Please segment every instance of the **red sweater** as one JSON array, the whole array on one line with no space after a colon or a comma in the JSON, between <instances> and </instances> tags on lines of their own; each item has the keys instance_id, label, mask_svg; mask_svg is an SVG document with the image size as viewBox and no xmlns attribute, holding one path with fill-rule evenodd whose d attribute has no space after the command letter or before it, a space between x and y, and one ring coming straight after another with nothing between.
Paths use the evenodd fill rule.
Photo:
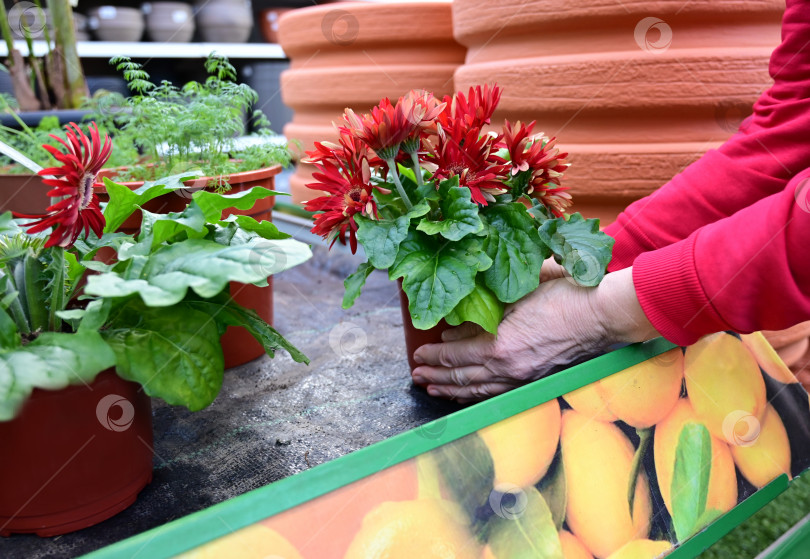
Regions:
<instances>
[{"instance_id":1,"label":"red sweater","mask_svg":"<svg viewBox=\"0 0 810 559\"><path fill-rule=\"evenodd\" d=\"M771 57L769 69L775 84L755 103L754 112L735 135L717 150L712 150L651 195L630 205L605 232L617 239L609 271L633 266L633 281L642 307L649 320L666 339L687 346L706 334L726 329L746 333L762 329L783 329L810 318L810 0L788 0L782 27L782 42Z\"/></svg>"}]
</instances>

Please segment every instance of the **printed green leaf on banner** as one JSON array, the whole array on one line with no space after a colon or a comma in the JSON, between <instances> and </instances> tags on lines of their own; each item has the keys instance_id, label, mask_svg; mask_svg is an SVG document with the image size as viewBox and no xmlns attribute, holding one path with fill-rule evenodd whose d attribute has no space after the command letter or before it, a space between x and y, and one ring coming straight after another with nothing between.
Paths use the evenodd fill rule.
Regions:
<instances>
[{"instance_id":1,"label":"printed green leaf on banner","mask_svg":"<svg viewBox=\"0 0 810 559\"><path fill-rule=\"evenodd\" d=\"M557 529L551 512L543 497L535 487L530 487L517 490L508 497L510 501L509 505L501 507L490 520L488 545L496 559L525 558L564 559Z\"/></svg>"},{"instance_id":2,"label":"printed green leaf on banner","mask_svg":"<svg viewBox=\"0 0 810 559\"><path fill-rule=\"evenodd\" d=\"M483 230L484 225L479 216L478 205L471 200L470 189L465 187L450 187L439 202L442 220L438 221L421 220L416 229L431 235L440 234L445 238L452 241L460 240L469 234L476 234Z\"/></svg>"},{"instance_id":3,"label":"printed green leaf on banner","mask_svg":"<svg viewBox=\"0 0 810 559\"><path fill-rule=\"evenodd\" d=\"M560 218L547 220L540 226L539 231L540 238L551 249L556 259L573 278L579 284L585 286L597 286L604 276L607 266L610 261L614 242L613 238L600 231L598 219L585 219L578 212L570 216L568 220Z\"/></svg>"},{"instance_id":4,"label":"printed green leaf on banner","mask_svg":"<svg viewBox=\"0 0 810 559\"><path fill-rule=\"evenodd\" d=\"M184 305L178 305L169 316L160 309L148 307L134 297L124 305L115 310L110 318L109 327L103 331L104 338L115 353L116 370L123 378L140 383L148 395L161 398L171 405L185 405L192 411L200 410L210 404L219 392L223 378L224 359L219 339L221 334L216 321L210 315Z\"/></svg>"},{"instance_id":5,"label":"printed green leaf on banner","mask_svg":"<svg viewBox=\"0 0 810 559\"><path fill-rule=\"evenodd\" d=\"M130 215L147 202L162 195L186 188L183 182L198 176L192 173L184 173L171 176L154 181L147 181L136 190L132 190L126 186L117 184L105 177L103 181L110 200L104 210L105 225L104 232L109 233L118 230Z\"/></svg>"},{"instance_id":6,"label":"printed green leaf on banner","mask_svg":"<svg viewBox=\"0 0 810 559\"><path fill-rule=\"evenodd\" d=\"M567 488L564 467L563 469L562 461L558 459L556 465L552 464L552 468L537 486L547 505L552 515L557 530L561 529L566 516L567 502Z\"/></svg>"},{"instance_id":7,"label":"printed green leaf on banner","mask_svg":"<svg viewBox=\"0 0 810 559\"><path fill-rule=\"evenodd\" d=\"M448 324L456 326L466 322L472 322L478 324L491 334L497 334L497 328L503 317L504 305L486 285L479 275L473 291L463 298L445 318Z\"/></svg>"},{"instance_id":8,"label":"printed green leaf on banner","mask_svg":"<svg viewBox=\"0 0 810 559\"><path fill-rule=\"evenodd\" d=\"M435 460L438 470L443 478L445 487L449 489L454 501L460 504L472 523L476 520L478 509L487 504L493 487L494 479L494 464L485 442L476 432L451 443L439 447L430 452L430 456Z\"/></svg>"},{"instance_id":9,"label":"printed green leaf on banner","mask_svg":"<svg viewBox=\"0 0 810 559\"><path fill-rule=\"evenodd\" d=\"M10 420L35 387L50 390L62 389L71 384L88 383L101 371L115 365L115 355L98 332L92 331L81 331L73 334L44 332L29 344L0 353L0 421Z\"/></svg>"},{"instance_id":10,"label":"printed green leaf on banner","mask_svg":"<svg viewBox=\"0 0 810 559\"><path fill-rule=\"evenodd\" d=\"M396 260L388 272L391 280L403 278L403 289L408 297L410 313L415 327L421 329L427 329L434 326L451 311L475 288L475 277L478 271L486 270L492 263L483 250L481 241L476 237L469 237L452 244L445 245L435 238L426 235L420 232L411 231L401 245Z\"/></svg>"},{"instance_id":11,"label":"printed green leaf on banner","mask_svg":"<svg viewBox=\"0 0 810 559\"><path fill-rule=\"evenodd\" d=\"M358 215L354 217L358 227L357 236L364 248L366 255L373 266L379 269L386 269L394 263L400 246L407 236L410 225L412 219L423 216L431 210L428 201L423 200L404 215L392 221L378 220L372 220Z\"/></svg>"},{"instance_id":12,"label":"printed green leaf on banner","mask_svg":"<svg viewBox=\"0 0 810 559\"><path fill-rule=\"evenodd\" d=\"M359 265L358 269L344 280L345 293L343 299L342 307L346 309L350 308L361 293L361 291L368 277L375 268L369 262L365 262Z\"/></svg>"},{"instance_id":13,"label":"printed green leaf on banner","mask_svg":"<svg viewBox=\"0 0 810 559\"><path fill-rule=\"evenodd\" d=\"M679 436L674 465L674 470L671 488L673 525L678 541L684 541L702 528L701 522L704 521L706 510L712 461L711 436L704 425L690 422L685 424Z\"/></svg>"},{"instance_id":14,"label":"printed green leaf on banner","mask_svg":"<svg viewBox=\"0 0 810 559\"><path fill-rule=\"evenodd\" d=\"M489 229L486 245L487 253L494 263L484 274L486 285L503 301L507 303L515 302L538 287L541 265L549 254L532 225L532 218L521 203L508 203L491 209L487 216Z\"/></svg>"}]
</instances>

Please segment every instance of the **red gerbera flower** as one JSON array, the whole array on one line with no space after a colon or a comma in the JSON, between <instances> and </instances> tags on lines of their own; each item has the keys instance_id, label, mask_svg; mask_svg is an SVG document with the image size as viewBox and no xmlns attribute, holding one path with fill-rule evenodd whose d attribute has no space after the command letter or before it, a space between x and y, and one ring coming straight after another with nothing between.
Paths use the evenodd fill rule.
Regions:
<instances>
[{"instance_id":1,"label":"red gerbera flower","mask_svg":"<svg viewBox=\"0 0 810 559\"><path fill-rule=\"evenodd\" d=\"M345 243L347 233L352 253L356 252L357 247L355 214L360 214L371 219L377 219L377 207L372 195L373 187L370 183L370 171L367 159L363 161L358 173L353 173L338 162L327 160L315 165L318 171L312 175L318 182L305 185L309 188L328 192L326 196L319 197L307 202L305 208L309 212L323 212L315 216L312 232L334 242L339 239Z\"/></svg>"},{"instance_id":2,"label":"red gerbera flower","mask_svg":"<svg viewBox=\"0 0 810 559\"><path fill-rule=\"evenodd\" d=\"M315 149L306 152L306 158L301 161L305 163L315 164L327 161L337 162L346 167L352 173L361 173L362 162L366 159L372 167L382 164L380 160L376 158L369 148L346 127L338 127L339 138L337 144L327 141L314 143Z\"/></svg>"},{"instance_id":3,"label":"red gerbera flower","mask_svg":"<svg viewBox=\"0 0 810 559\"><path fill-rule=\"evenodd\" d=\"M481 135L479 128L472 128L468 130L460 128L452 128L447 131L441 129L435 150L425 158L426 167L433 172L434 178L440 181L455 176L459 176L459 185L470 188L472 200L482 206L494 200L494 196L507 192L503 180L508 168L501 159L494 154L493 150L499 138L487 134Z\"/></svg>"},{"instance_id":4,"label":"red gerbera flower","mask_svg":"<svg viewBox=\"0 0 810 559\"><path fill-rule=\"evenodd\" d=\"M93 190L98 173L109 157L112 147L112 143L106 133L102 145L97 125L93 122L89 127L90 137L86 136L74 122L66 125L67 135L67 142L54 135L50 135L66 149L64 153L54 146L42 145L63 165L41 170L38 174L42 176L54 176L59 178L46 178L41 182L54 188L47 195L53 198L62 198L46 209L48 213L41 216L18 214L14 217L29 218L38 220L26 225L29 233L38 233L54 226L54 230L45 246L70 247L75 241L83 229L86 236L91 228L96 235L101 236L106 222L100 209L98 199Z\"/></svg>"},{"instance_id":5,"label":"red gerbera flower","mask_svg":"<svg viewBox=\"0 0 810 559\"><path fill-rule=\"evenodd\" d=\"M438 101L432 93L422 90L411 90L407 95L399 99L396 107L400 107L405 116L414 126L410 134L403 143L403 151L411 153L419 150L422 136L430 129L435 129L435 119L445 110L446 104Z\"/></svg>"},{"instance_id":6,"label":"red gerbera flower","mask_svg":"<svg viewBox=\"0 0 810 559\"><path fill-rule=\"evenodd\" d=\"M452 128L459 127L467 129L472 128L480 128L491 123L491 118L500 100L501 89L495 84L491 88L487 85L481 86L470 87L467 97L459 91L453 97L445 96L444 101L446 106L438 118L438 123L445 128Z\"/></svg>"},{"instance_id":7,"label":"red gerbera flower","mask_svg":"<svg viewBox=\"0 0 810 559\"><path fill-rule=\"evenodd\" d=\"M388 162L396 156L403 141L407 139L416 126L407 117L401 104L393 106L388 98L383 98L379 105L373 108L370 114L356 115L352 109L346 109L344 113L344 119L350 132L362 141L382 159Z\"/></svg>"}]
</instances>

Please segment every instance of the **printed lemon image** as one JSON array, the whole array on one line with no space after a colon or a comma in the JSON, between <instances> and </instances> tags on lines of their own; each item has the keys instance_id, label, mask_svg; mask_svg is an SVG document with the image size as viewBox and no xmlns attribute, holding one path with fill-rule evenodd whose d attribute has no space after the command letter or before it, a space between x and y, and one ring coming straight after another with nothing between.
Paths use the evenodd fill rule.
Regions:
<instances>
[{"instance_id":1,"label":"printed lemon image","mask_svg":"<svg viewBox=\"0 0 810 559\"><path fill-rule=\"evenodd\" d=\"M669 541L656 541L645 539L630 541L608 557L608 559L654 559L660 557L664 557L673 547Z\"/></svg>"},{"instance_id":2,"label":"printed lemon image","mask_svg":"<svg viewBox=\"0 0 810 559\"><path fill-rule=\"evenodd\" d=\"M545 403L478 431L479 436L483 439L490 453L494 465L495 485L508 484L524 487L536 484L546 473L556 453L560 434L561 415L559 402L555 399Z\"/></svg>"},{"instance_id":3,"label":"printed lemon image","mask_svg":"<svg viewBox=\"0 0 810 559\"><path fill-rule=\"evenodd\" d=\"M189 552L177 556L178 559L221 559L227 557L231 557L243 559L303 559L296 548L277 532L261 524L256 524L234 532Z\"/></svg>"},{"instance_id":4,"label":"printed lemon image","mask_svg":"<svg viewBox=\"0 0 810 559\"><path fill-rule=\"evenodd\" d=\"M566 522L571 531L595 557L605 558L630 540L648 537L652 507L646 476L640 472L636 481L632 518L628 498L628 490L635 448L621 430L613 424L596 421L577 411L567 410L562 414L561 449L568 494Z\"/></svg>"},{"instance_id":5,"label":"printed lemon image","mask_svg":"<svg viewBox=\"0 0 810 559\"><path fill-rule=\"evenodd\" d=\"M785 364L761 332L755 332L751 334L741 335L741 341L751 353L763 371L772 378L784 384L793 384L799 382L790 370Z\"/></svg>"},{"instance_id":6,"label":"printed lemon image","mask_svg":"<svg viewBox=\"0 0 810 559\"><path fill-rule=\"evenodd\" d=\"M606 402L597 390L598 382L590 384L584 386L563 396L563 399L575 410L589 417L600 421L609 422L614 422L619 419L610 411Z\"/></svg>"},{"instance_id":7,"label":"printed lemon image","mask_svg":"<svg viewBox=\"0 0 810 559\"><path fill-rule=\"evenodd\" d=\"M778 476L784 474L790 475L791 456L790 445L786 430L781 418L774 408L768 403L762 422L752 426L748 421L746 427L750 430L756 429L754 435L737 444L731 444L730 448L735 463L744 477L755 486L761 488Z\"/></svg>"}]
</instances>

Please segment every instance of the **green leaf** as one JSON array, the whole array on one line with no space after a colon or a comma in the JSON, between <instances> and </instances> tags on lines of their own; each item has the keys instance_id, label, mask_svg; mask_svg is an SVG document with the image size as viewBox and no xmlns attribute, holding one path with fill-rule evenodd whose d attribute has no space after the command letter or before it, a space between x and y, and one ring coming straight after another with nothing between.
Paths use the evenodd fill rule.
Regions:
<instances>
[{"instance_id":1,"label":"green leaf","mask_svg":"<svg viewBox=\"0 0 810 559\"><path fill-rule=\"evenodd\" d=\"M442 216L442 221L421 220L416 229L431 235L440 234L447 239L453 241L460 240L469 234L477 234L485 227L479 216L478 205L471 200L471 194L468 187L451 187L442 197L439 202Z\"/></svg>"},{"instance_id":2,"label":"green leaf","mask_svg":"<svg viewBox=\"0 0 810 559\"><path fill-rule=\"evenodd\" d=\"M540 238L551 249L557 262L561 264L577 283L584 286L596 286L601 282L611 258L614 239L599 230L599 219L585 219L578 212L571 215L567 221L562 218L549 219L542 224L539 229Z\"/></svg>"},{"instance_id":3,"label":"green leaf","mask_svg":"<svg viewBox=\"0 0 810 559\"><path fill-rule=\"evenodd\" d=\"M143 256L133 257L124 273L110 272L89 276L85 289L85 293L102 297L125 297L137 293L150 306L168 306L180 302L185 296L189 288L202 297L212 297L224 290L231 281L261 285L269 276L297 265L311 257L311 252L308 246L292 239L286 239L277 241L254 238L244 244L227 246L205 239L190 239L160 248L148 257Z\"/></svg>"},{"instance_id":4,"label":"green leaf","mask_svg":"<svg viewBox=\"0 0 810 559\"><path fill-rule=\"evenodd\" d=\"M97 373L115 364L115 355L97 331L84 331L71 334L47 332L40 334L35 340L25 346L0 353L0 421L11 420L34 388L53 390L64 388L70 384L87 383L93 380Z\"/></svg>"},{"instance_id":5,"label":"green leaf","mask_svg":"<svg viewBox=\"0 0 810 559\"><path fill-rule=\"evenodd\" d=\"M109 197L109 201L103 212L106 224L103 232L108 233L118 230L129 216L145 203L159 196L184 188L183 181L191 179L198 175L183 173L152 181L147 181L140 188L133 190L123 185L117 184L105 177L104 182Z\"/></svg>"},{"instance_id":6,"label":"green leaf","mask_svg":"<svg viewBox=\"0 0 810 559\"><path fill-rule=\"evenodd\" d=\"M409 309L414 326L419 329L428 329L434 326L454 309L475 287L475 278L477 273L487 269L492 263L483 250L482 241L476 237L469 237L457 242L442 242L437 238L430 237L420 232L410 231L406 240L402 242L395 261L389 272L389 279L403 278L403 288L409 300Z\"/></svg>"},{"instance_id":7,"label":"green leaf","mask_svg":"<svg viewBox=\"0 0 810 559\"><path fill-rule=\"evenodd\" d=\"M0 351L14 348L21 346L21 339L16 324L9 314L4 310L0 310Z\"/></svg>"},{"instance_id":8,"label":"green leaf","mask_svg":"<svg viewBox=\"0 0 810 559\"><path fill-rule=\"evenodd\" d=\"M295 362L310 364L309 359L299 350L268 324L253 310L242 307L231 300L226 303L211 301L187 300L182 304L186 307L199 310L214 318L221 324L227 326L240 326L245 328L256 340L260 342L268 355L273 358L276 350L282 349L288 352Z\"/></svg>"},{"instance_id":9,"label":"green leaf","mask_svg":"<svg viewBox=\"0 0 810 559\"><path fill-rule=\"evenodd\" d=\"M132 299L116 310L109 323L109 327L102 332L106 341L116 354L116 370L122 378L140 383L148 395L161 398L171 405L184 405L192 411L197 411L209 405L220 391L224 372L224 361L217 322L207 313L179 304L168 309L147 307L139 299Z\"/></svg>"},{"instance_id":10,"label":"green leaf","mask_svg":"<svg viewBox=\"0 0 810 559\"><path fill-rule=\"evenodd\" d=\"M488 544L495 558L526 559L540 558L549 559L563 559L563 553L557 530L551 512L542 496L535 487L519 489L514 498L515 504L509 508L504 507L500 513L492 516L490 522Z\"/></svg>"},{"instance_id":11,"label":"green leaf","mask_svg":"<svg viewBox=\"0 0 810 559\"><path fill-rule=\"evenodd\" d=\"M702 528L700 522L704 515L706 508L712 462L711 435L704 425L690 422L685 424L679 436L676 452L673 477L671 485L673 524L678 541L684 541Z\"/></svg>"},{"instance_id":12,"label":"green leaf","mask_svg":"<svg viewBox=\"0 0 810 559\"><path fill-rule=\"evenodd\" d=\"M557 460L556 467L545 476L537 486L549 508L557 530L561 529L566 516L567 502L567 489L565 473L561 460Z\"/></svg>"},{"instance_id":13,"label":"green leaf","mask_svg":"<svg viewBox=\"0 0 810 559\"><path fill-rule=\"evenodd\" d=\"M247 210L252 208L258 200L271 196L281 194L275 191L261 187L254 187L247 190L231 194L222 194L208 190L199 190L192 195L192 199L198 204L201 209L206 220L210 223L214 223L222 220L222 213L227 209L232 208L240 210Z\"/></svg>"},{"instance_id":14,"label":"green leaf","mask_svg":"<svg viewBox=\"0 0 810 559\"><path fill-rule=\"evenodd\" d=\"M449 491L453 500L459 504L468 516L472 524L477 517L477 510L487 503L494 483L494 465L489 451L484 441L476 432L448 444L443 445L430 452L430 456L434 459L438 470L443 478L444 485Z\"/></svg>"},{"instance_id":15,"label":"green leaf","mask_svg":"<svg viewBox=\"0 0 810 559\"><path fill-rule=\"evenodd\" d=\"M513 303L539 287L540 268L548 253L535 229L535 224L524 206L519 203L509 203L503 205L493 206L486 214L489 226L486 247L487 253L493 261L493 265L484 275L486 284L502 302Z\"/></svg>"},{"instance_id":16,"label":"green leaf","mask_svg":"<svg viewBox=\"0 0 810 559\"><path fill-rule=\"evenodd\" d=\"M182 233L186 234L187 238L201 238L207 235L206 221L201 209L196 204L191 203L181 212L172 212L164 214L153 213L146 210L142 210L143 219L138 240L142 241L151 238L151 246L155 247L173 238Z\"/></svg>"},{"instance_id":17,"label":"green leaf","mask_svg":"<svg viewBox=\"0 0 810 559\"><path fill-rule=\"evenodd\" d=\"M370 263L377 269L387 269L394 263L401 243L407 236L412 219L423 216L431 210L428 201L422 200L413 207L410 211L394 220L372 220L359 215L355 216L355 221L358 225L357 238L362 245Z\"/></svg>"},{"instance_id":18,"label":"green leaf","mask_svg":"<svg viewBox=\"0 0 810 559\"><path fill-rule=\"evenodd\" d=\"M282 232L270 221L258 221L251 216L234 214L219 222L219 225L226 228L237 228L249 233L255 233L256 235L269 240L278 240L291 238L291 235Z\"/></svg>"},{"instance_id":19,"label":"green leaf","mask_svg":"<svg viewBox=\"0 0 810 559\"><path fill-rule=\"evenodd\" d=\"M358 269L344 280L344 284L345 290L342 307L346 309L350 308L359 296L367 278L375 268L369 262L365 262L359 265Z\"/></svg>"},{"instance_id":20,"label":"green leaf","mask_svg":"<svg viewBox=\"0 0 810 559\"><path fill-rule=\"evenodd\" d=\"M480 325L487 331L493 334L497 334L497 328L503 317L504 305L484 283L482 278L478 275L474 290L463 298L451 312L445 317L448 324L456 326L466 322L472 322Z\"/></svg>"}]
</instances>

